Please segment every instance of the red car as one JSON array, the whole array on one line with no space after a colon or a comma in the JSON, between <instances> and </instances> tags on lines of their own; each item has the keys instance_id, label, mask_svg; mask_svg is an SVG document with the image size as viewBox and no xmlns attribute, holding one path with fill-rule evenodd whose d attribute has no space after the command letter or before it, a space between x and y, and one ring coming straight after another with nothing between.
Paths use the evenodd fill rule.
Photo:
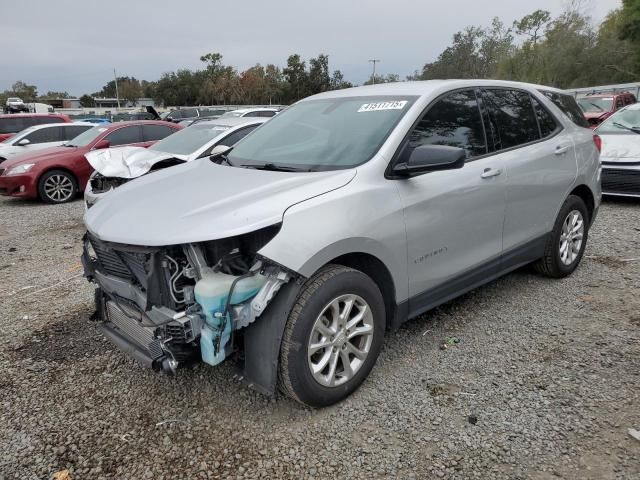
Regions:
<instances>
[{"instance_id":1,"label":"red car","mask_svg":"<svg viewBox=\"0 0 640 480\"><path fill-rule=\"evenodd\" d=\"M63 203L74 199L77 194L83 191L93 170L85 158L85 154L92 150L125 145L146 147L182 128L181 126L161 121L131 121L105 125L99 125L82 133L64 145L40 150L31 154L17 156L0 164L0 194L7 196L38 198L48 203Z\"/></svg>"},{"instance_id":2,"label":"red car","mask_svg":"<svg viewBox=\"0 0 640 480\"><path fill-rule=\"evenodd\" d=\"M29 127L46 123L50 123L71 122L71 120L67 115L61 114L0 114L0 142L12 137L15 134Z\"/></svg>"},{"instance_id":3,"label":"red car","mask_svg":"<svg viewBox=\"0 0 640 480\"><path fill-rule=\"evenodd\" d=\"M611 115L621 108L627 105L636 103L636 98L633 94L626 92L621 93L603 94L590 94L577 100L580 107L591 128L594 128Z\"/></svg>"}]
</instances>

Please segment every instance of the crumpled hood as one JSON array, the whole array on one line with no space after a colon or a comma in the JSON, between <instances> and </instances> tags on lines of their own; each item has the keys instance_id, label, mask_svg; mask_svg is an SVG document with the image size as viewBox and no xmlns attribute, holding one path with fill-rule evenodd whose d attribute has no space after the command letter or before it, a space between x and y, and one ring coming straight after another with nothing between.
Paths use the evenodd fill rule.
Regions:
<instances>
[{"instance_id":1,"label":"crumpled hood","mask_svg":"<svg viewBox=\"0 0 640 480\"><path fill-rule=\"evenodd\" d=\"M131 178L136 178L149 172L153 165L163 160L171 158L177 158L181 160L186 160L186 156L182 155L177 155L154 151L141 147L118 147L92 151L86 154L85 157L92 167L101 174L108 177Z\"/></svg>"},{"instance_id":2,"label":"crumpled hood","mask_svg":"<svg viewBox=\"0 0 640 480\"><path fill-rule=\"evenodd\" d=\"M640 162L640 134L628 133L630 134L606 134L600 135L602 140L601 155L601 161L611 162L630 163Z\"/></svg>"},{"instance_id":3,"label":"crumpled hood","mask_svg":"<svg viewBox=\"0 0 640 480\"><path fill-rule=\"evenodd\" d=\"M90 233L105 241L135 245L158 246L181 244L225 238L253 231L281 222L286 209L295 204L346 185L356 176L356 170L342 170L327 172L277 172L224 166L215 164L206 157L141 177L120 187L89 209L83 218Z\"/></svg>"}]
</instances>

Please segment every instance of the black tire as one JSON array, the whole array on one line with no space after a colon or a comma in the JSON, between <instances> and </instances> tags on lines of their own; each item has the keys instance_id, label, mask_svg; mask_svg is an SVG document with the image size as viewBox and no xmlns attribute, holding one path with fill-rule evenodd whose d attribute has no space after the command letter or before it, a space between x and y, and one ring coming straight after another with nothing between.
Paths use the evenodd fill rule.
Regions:
<instances>
[{"instance_id":1,"label":"black tire","mask_svg":"<svg viewBox=\"0 0 640 480\"><path fill-rule=\"evenodd\" d=\"M308 280L302 288L290 313L284 333L280 351L279 374L279 387L282 392L294 400L306 406L319 407L331 405L347 397L358 388L369 374L375 363L382 347L385 325L385 306L380 290L370 277L359 271L338 265L327 265ZM371 311L373 319L373 337L368 354L351 379L340 385L329 387L320 384L313 376L308 363L308 346L316 319L330 302L342 295L357 295L367 303Z\"/></svg>"},{"instance_id":2,"label":"black tire","mask_svg":"<svg viewBox=\"0 0 640 480\"><path fill-rule=\"evenodd\" d=\"M68 202L76 198L78 191L78 184L76 178L70 173L63 170L51 170L44 173L40 178L38 182L38 190L39 198L43 201L50 204L59 204ZM47 192L47 182L54 180L56 178L66 179L69 185L68 195L66 189L64 195L58 198Z\"/></svg>"},{"instance_id":3,"label":"black tire","mask_svg":"<svg viewBox=\"0 0 640 480\"><path fill-rule=\"evenodd\" d=\"M583 200L579 197L571 194L566 200L560 210L555 222L554 227L547 241L544 256L535 263L534 267L536 271L546 276L553 278L562 278L571 274L578 266L584 253L588 238L588 234L590 223L590 217L586 206ZM560 244L563 225L569 214L576 209L582 216L584 224L584 231L581 245L578 254L574 260L568 265L562 262L560 252Z\"/></svg>"}]
</instances>

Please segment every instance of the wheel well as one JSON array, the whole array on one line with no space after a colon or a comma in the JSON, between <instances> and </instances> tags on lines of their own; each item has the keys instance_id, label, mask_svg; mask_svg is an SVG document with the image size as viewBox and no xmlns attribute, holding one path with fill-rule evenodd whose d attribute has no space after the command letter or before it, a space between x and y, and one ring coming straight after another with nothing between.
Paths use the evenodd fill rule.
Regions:
<instances>
[{"instance_id":1,"label":"wheel well","mask_svg":"<svg viewBox=\"0 0 640 480\"><path fill-rule=\"evenodd\" d=\"M395 288L391 274L383 262L374 256L366 253L349 253L336 258L327 263L340 265L358 270L370 277L377 285L381 292L384 301L386 313L386 323L388 329L391 326L394 318L396 307L396 301Z\"/></svg>"},{"instance_id":2,"label":"wheel well","mask_svg":"<svg viewBox=\"0 0 640 480\"><path fill-rule=\"evenodd\" d=\"M581 198L584 202L587 208L589 216L589 222L593 221L592 220L595 207L595 202L593 194L588 186L582 184L572 190L571 195L575 195Z\"/></svg>"}]
</instances>

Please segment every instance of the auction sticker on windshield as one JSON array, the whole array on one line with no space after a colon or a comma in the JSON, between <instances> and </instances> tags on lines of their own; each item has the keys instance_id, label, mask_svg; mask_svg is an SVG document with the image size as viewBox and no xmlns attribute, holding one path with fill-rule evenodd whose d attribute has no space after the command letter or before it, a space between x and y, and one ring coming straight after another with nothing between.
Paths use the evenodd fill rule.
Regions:
<instances>
[{"instance_id":1,"label":"auction sticker on windshield","mask_svg":"<svg viewBox=\"0 0 640 480\"><path fill-rule=\"evenodd\" d=\"M401 101L392 101L380 102L364 104L358 109L357 113L366 112L387 110L400 110L404 108L408 101L405 100Z\"/></svg>"}]
</instances>

